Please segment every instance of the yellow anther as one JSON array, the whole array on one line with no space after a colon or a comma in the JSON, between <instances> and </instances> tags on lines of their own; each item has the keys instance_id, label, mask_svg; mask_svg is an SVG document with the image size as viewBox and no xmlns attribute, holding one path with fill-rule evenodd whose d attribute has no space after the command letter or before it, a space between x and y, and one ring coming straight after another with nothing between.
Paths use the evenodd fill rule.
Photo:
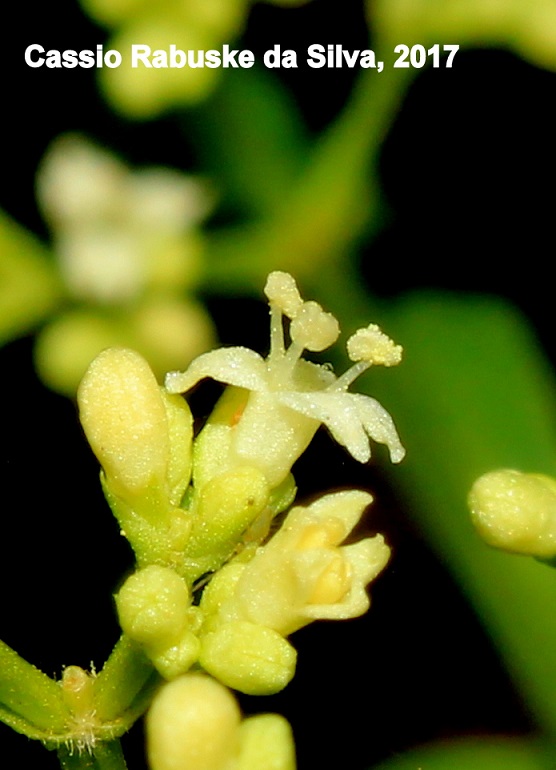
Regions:
<instances>
[{"instance_id":1,"label":"yellow anther","mask_svg":"<svg viewBox=\"0 0 556 770\"><path fill-rule=\"evenodd\" d=\"M284 314L290 318L294 318L302 307L303 301L300 295L294 278L288 273L280 271L275 271L269 274L264 290L264 292L269 301L280 309Z\"/></svg>"},{"instance_id":2,"label":"yellow anther","mask_svg":"<svg viewBox=\"0 0 556 770\"><path fill-rule=\"evenodd\" d=\"M338 321L332 314L325 312L317 302L307 301L303 305L293 320L290 327L290 334L293 341L302 348L312 351L321 351L329 347L337 340L340 331Z\"/></svg>"},{"instance_id":3,"label":"yellow anther","mask_svg":"<svg viewBox=\"0 0 556 770\"><path fill-rule=\"evenodd\" d=\"M370 364L389 366L397 365L401 360L403 350L401 346L396 344L386 335L382 332L379 326L375 324L372 324L367 327L358 330L350 337L347 343L347 350L350 359L355 362L364 361Z\"/></svg>"}]
</instances>

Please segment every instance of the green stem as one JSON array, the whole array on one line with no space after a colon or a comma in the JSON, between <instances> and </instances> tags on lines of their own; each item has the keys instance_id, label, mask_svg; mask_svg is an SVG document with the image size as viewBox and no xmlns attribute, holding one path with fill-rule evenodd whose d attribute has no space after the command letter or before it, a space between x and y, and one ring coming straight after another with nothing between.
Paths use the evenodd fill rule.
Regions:
<instances>
[{"instance_id":1,"label":"green stem","mask_svg":"<svg viewBox=\"0 0 556 770\"><path fill-rule=\"evenodd\" d=\"M91 752L80 752L64 746L58 749L58 756L62 770L127 770L127 766L122 751L120 742L118 739L105 743L100 743L93 748Z\"/></svg>"},{"instance_id":2,"label":"green stem","mask_svg":"<svg viewBox=\"0 0 556 770\"><path fill-rule=\"evenodd\" d=\"M95 696L96 715L101 722L111 722L117 719L124 721L127 730L148 706L153 690L159 682L160 678L150 662L137 645L133 644L128 638L122 635L95 681Z\"/></svg>"},{"instance_id":3,"label":"green stem","mask_svg":"<svg viewBox=\"0 0 556 770\"><path fill-rule=\"evenodd\" d=\"M0 718L16 730L34 738L43 733L50 734L64 732L70 716L63 700L60 685L22 658L5 643L0 642Z\"/></svg>"},{"instance_id":4,"label":"green stem","mask_svg":"<svg viewBox=\"0 0 556 770\"><path fill-rule=\"evenodd\" d=\"M356 84L349 103L336 121L317 142L309 159L289 193L270 216L256 223L232 231L226 230L214 236L209 247L209 261L206 278L210 288L228 291L245 290L246 286L258 289L269 270L280 268L294 272L300 280L309 279L324 267L338 261L376 216L378 205L378 192L373 182L376 177L373 167L378 158L379 150L397 112L413 75L410 70L398 70L388 67L381 73L366 69Z\"/></svg>"}]
</instances>

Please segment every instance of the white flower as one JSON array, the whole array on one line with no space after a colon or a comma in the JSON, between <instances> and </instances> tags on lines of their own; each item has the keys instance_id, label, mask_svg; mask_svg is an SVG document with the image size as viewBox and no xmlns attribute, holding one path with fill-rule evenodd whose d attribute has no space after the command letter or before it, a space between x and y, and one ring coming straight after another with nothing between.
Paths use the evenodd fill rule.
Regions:
<instances>
[{"instance_id":1,"label":"white flower","mask_svg":"<svg viewBox=\"0 0 556 770\"><path fill-rule=\"evenodd\" d=\"M401 359L401 347L396 345L374 325L356 332L348 342L348 354L356 363L338 379L330 367L314 364L301 358L304 349L320 351L329 347L338 338L339 328L336 319L314 302L303 302L294 280L288 273L274 272L269 275L265 290L271 308L271 350L266 360L250 349L241 347L223 348L199 356L184 373L170 372L166 378L166 389L171 393L186 392L206 376L247 391L243 410L233 415L228 426L228 462L231 466L250 464L262 469L272 487L276 486L285 478L294 462L306 448L320 424L326 425L334 437L359 462L367 462L371 457L370 439L388 445L392 462L402 461L404 451L390 415L375 399L359 394L348 393L347 389L354 379L373 364L394 365ZM291 342L287 349L284 341L283 314L291 318L290 331Z\"/></svg>"}]
</instances>

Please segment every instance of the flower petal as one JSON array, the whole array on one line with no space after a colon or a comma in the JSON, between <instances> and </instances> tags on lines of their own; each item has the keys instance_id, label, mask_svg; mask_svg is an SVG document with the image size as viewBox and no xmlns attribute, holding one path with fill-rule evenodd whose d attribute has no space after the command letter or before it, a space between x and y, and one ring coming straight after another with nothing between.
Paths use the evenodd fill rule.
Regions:
<instances>
[{"instance_id":1,"label":"flower petal","mask_svg":"<svg viewBox=\"0 0 556 770\"><path fill-rule=\"evenodd\" d=\"M385 543L381 534L371 538L367 538L355 544L342 547L340 551L351 568L351 588L342 601L330 604L307 604L303 609L303 613L309 620L323 619L340 620L358 617L368 610L370 602L366 587L382 570L388 562L390 554L390 549Z\"/></svg>"},{"instance_id":2,"label":"flower petal","mask_svg":"<svg viewBox=\"0 0 556 770\"><path fill-rule=\"evenodd\" d=\"M365 430L374 441L387 445L390 453L391 461L396 464L401 461L405 455L405 450L401 443L392 419L390 415L384 407L376 400L368 396L357 394L348 394L353 401L357 404L357 409L359 416Z\"/></svg>"},{"instance_id":3,"label":"flower petal","mask_svg":"<svg viewBox=\"0 0 556 770\"><path fill-rule=\"evenodd\" d=\"M204 378L209 377L217 381L240 387L253 391L267 391L267 369L263 358L250 349L242 347L232 347L222 348L203 354L193 361L185 372L171 372L166 375L165 384L166 390L170 393L182 393L187 391Z\"/></svg>"},{"instance_id":4,"label":"flower petal","mask_svg":"<svg viewBox=\"0 0 556 770\"><path fill-rule=\"evenodd\" d=\"M363 463L367 462L371 455L368 437L361 420L359 405L354 401L355 395L344 393L279 393L280 403L306 416L317 420L326 425L337 442L344 446L356 460Z\"/></svg>"}]
</instances>

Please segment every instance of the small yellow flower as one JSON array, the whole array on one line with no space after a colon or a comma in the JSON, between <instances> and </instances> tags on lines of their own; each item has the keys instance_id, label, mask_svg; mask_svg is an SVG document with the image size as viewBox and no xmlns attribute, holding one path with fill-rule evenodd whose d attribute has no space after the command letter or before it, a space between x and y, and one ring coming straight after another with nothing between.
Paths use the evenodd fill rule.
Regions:
<instances>
[{"instance_id":1,"label":"small yellow flower","mask_svg":"<svg viewBox=\"0 0 556 770\"><path fill-rule=\"evenodd\" d=\"M207 591L206 610L216 608L217 619L223 623L235 620L243 620L270 628L285 636L317 619L347 619L362 615L369 607L369 598L366 591L367 584L375 578L387 563L390 551L381 534L350 545L341 545L359 520L364 510L373 500L367 492L352 490L326 495L307 507L296 507L291 510L280 529L267 544L259 548L253 559L242 568L233 563L216 578L215 593ZM227 569L230 583L227 587Z\"/></svg>"},{"instance_id":2,"label":"small yellow flower","mask_svg":"<svg viewBox=\"0 0 556 770\"><path fill-rule=\"evenodd\" d=\"M359 463L370 460L370 438L387 445L393 462L399 462L405 454L390 415L376 400L364 395L348 393L347 389L357 376L374 364L393 365L401 359L401 349L373 325L358 331L348 340L348 352L355 364L340 377L336 377L331 368L306 361L302 358L303 350L322 351L335 342L339 333L338 321L314 302L304 302L299 295L294 279L287 273L275 272L270 274L265 290L271 308L271 350L266 360L252 350L241 347L223 348L199 356L184 373L172 372L166 376L166 389L171 393L186 392L206 376L244 390L236 398L230 424L219 428L214 451L219 453L219 466L250 465L262 469L272 488L282 482L296 460L306 448L321 423L326 425L334 437ZM284 342L283 314L291 319L290 330L291 343L287 349ZM223 422L217 409L218 424ZM225 444L227 457L222 456Z\"/></svg>"}]
</instances>

